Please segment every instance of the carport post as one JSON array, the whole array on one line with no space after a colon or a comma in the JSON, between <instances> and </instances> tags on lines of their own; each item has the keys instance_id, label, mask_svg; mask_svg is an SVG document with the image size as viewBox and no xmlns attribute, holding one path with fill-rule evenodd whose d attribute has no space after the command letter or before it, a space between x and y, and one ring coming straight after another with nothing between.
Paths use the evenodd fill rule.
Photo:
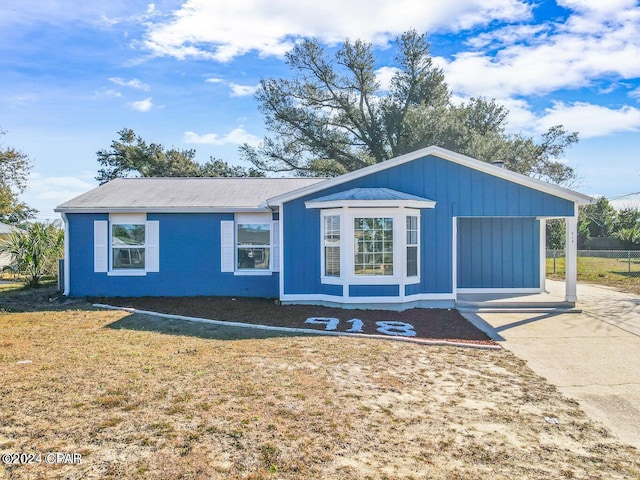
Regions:
<instances>
[{"instance_id":1,"label":"carport post","mask_svg":"<svg viewBox=\"0 0 640 480\"><path fill-rule=\"evenodd\" d=\"M578 206L576 202L574 216L565 218L566 230L566 252L565 275L565 284L566 288L565 295L565 301L575 303L577 300L577 232Z\"/></svg>"}]
</instances>

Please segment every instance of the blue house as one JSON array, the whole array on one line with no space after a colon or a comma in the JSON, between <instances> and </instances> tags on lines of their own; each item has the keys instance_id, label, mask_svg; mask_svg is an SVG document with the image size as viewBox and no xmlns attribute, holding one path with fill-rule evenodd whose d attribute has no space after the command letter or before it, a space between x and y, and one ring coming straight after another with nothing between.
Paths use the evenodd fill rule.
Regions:
<instances>
[{"instance_id":1,"label":"blue house","mask_svg":"<svg viewBox=\"0 0 640 480\"><path fill-rule=\"evenodd\" d=\"M590 203L592 198L437 147L430 147L331 179L305 178L150 178L116 179L56 207L65 221L65 294L75 296L238 296L277 297L284 303L305 303L369 308L452 307L461 293L534 293L543 291L545 274L545 219L566 218L567 239L566 302L576 302L577 206Z\"/></svg>"}]
</instances>

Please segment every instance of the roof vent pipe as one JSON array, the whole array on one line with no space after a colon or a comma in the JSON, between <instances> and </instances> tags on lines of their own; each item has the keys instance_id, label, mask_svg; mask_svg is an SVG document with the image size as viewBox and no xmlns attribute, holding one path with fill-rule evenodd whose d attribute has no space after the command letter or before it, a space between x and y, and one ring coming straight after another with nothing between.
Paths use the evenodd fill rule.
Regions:
<instances>
[{"instance_id":1,"label":"roof vent pipe","mask_svg":"<svg viewBox=\"0 0 640 480\"><path fill-rule=\"evenodd\" d=\"M492 164L493 165L499 168L504 168L505 164L505 162L501 160L495 160L497 161L493 161Z\"/></svg>"}]
</instances>

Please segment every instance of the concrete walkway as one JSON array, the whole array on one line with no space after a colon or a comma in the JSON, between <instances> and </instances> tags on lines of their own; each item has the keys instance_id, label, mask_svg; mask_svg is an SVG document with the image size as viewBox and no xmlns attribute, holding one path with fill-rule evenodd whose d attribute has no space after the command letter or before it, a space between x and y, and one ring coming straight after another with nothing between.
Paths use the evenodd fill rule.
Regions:
<instances>
[{"instance_id":1,"label":"concrete walkway","mask_svg":"<svg viewBox=\"0 0 640 480\"><path fill-rule=\"evenodd\" d=\"M486 330L506 348L527 362L535 372L557 386L561 392L579 401L582 407L593 419L607 425L619 439L640 449L640 296L622 293L607 288L587 285L578 285L578 302L574 311L539 310L526 312L515 309L481 309L474 313L464 313L468 318L485 326ZM547 288L551 297L561 297L565 287L562 282L548 281Z\"/></svg>"}]
</instances>

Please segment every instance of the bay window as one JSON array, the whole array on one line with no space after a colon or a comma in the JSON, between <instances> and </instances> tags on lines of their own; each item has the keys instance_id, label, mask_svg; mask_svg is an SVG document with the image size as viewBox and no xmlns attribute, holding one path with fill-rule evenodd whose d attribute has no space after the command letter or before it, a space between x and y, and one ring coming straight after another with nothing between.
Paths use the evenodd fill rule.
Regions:
<instances>
[{"instance_id":1,"label":"bay window","mask_svg":"<svg viewBox=\"0 0 640 480\"><path fill-rule=\"evenodd\" d=\"M420 278L420 235L419 231L420 213L418 209L402 208L340 208L340 209L321 209L321 262L322 282L329 284L387 284L400 283L409 284L419 282Z\"/></svg>"}]
</instances>

